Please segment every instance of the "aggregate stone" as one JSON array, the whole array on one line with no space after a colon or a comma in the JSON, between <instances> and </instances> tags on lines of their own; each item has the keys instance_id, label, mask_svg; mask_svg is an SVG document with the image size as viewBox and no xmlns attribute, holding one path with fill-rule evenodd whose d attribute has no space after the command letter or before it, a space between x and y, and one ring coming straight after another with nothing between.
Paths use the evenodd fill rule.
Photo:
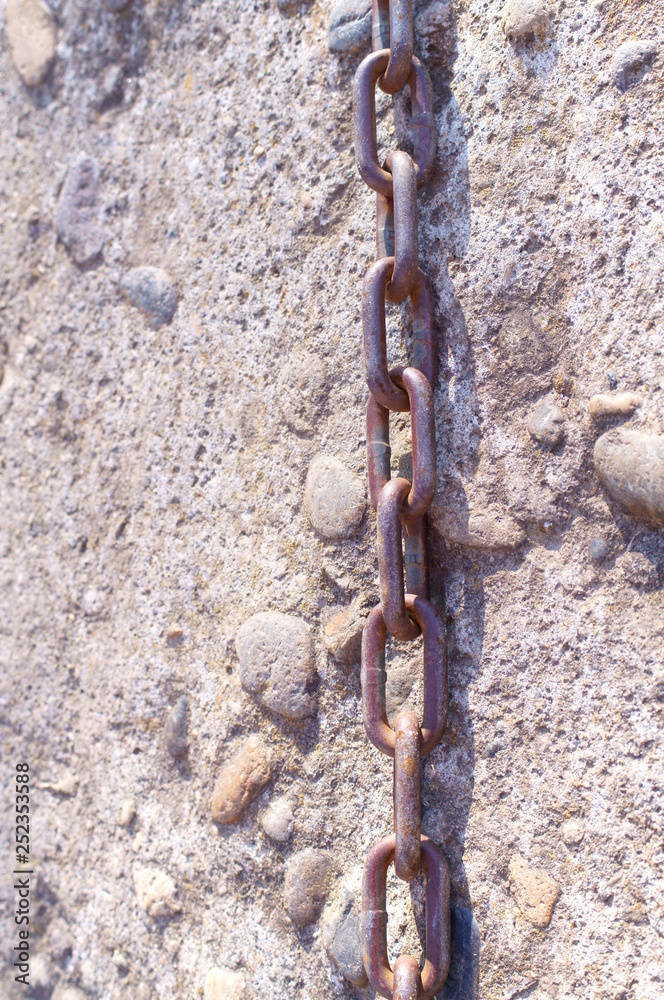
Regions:
<instances>
[{"instance_id":1,"label":"aggregate stone","mask_svg":"<svg viewBox=\"0 0 664 1000\"><path fill-rule=\"evenodd\" d=\"M599 437L594 448L594 463L601 483L613 498L620 502L635 516L658 526L664 525L664 437L618 427Z\"/></svg>"},{"instance_id":2,"label":"aggregate stone","mask_svg":"<svg viewBox=\"0 0 664 1000\"><path fill-rule=\"evenodd\" d=\"M325 539L338 540L353 534L357 531L364 514L366 504L364 484L360 478L351 472L336 458L325 455L318 455L313 460L309 469L306 482L304 502L306 511L314 530Z\"/></svg>"},{"instance_id":3,"label":"aggregate stone","mask_svg":"<svg viewBox=\"0 0 664 1000\"><path fill-rule=\"evenodd\" d=\"M658 44L651 40L641 40L629 40L620 45L611 58L610 67L610 73L613 81L620 90L625 90L632 84L638 80L644 70L658 52Z\"/></svg>"},{"instance_id":4,"label":"aggregate stone","mask_svg":"<svg viewBox=\"0 0 664 1000\"><path fill-rule=\"evenodd\" d=\"M571 819L562 824L561 831L561 837L564 843L568 846L578 846L584 838L586 830L583 821L576 819Z\"/></svg>"},{"instance_id":5,"label":"aggregate stone","mask_svg":"<svg viewBox=\"0 0 664 1000\"><path fill-rule=\"evenodd\" d=\"M335 912L326 915L323 926L323 938L327 953L346 980L355 986L362 987L366 985L367 979L363 961L363 951L360 907L355 903L344 909L341 913Z\"/></svg>"},{"instance_id":6,"label":"aggregate stone","mask_svg":"<svg viewBox=\"0 0 664 1000\"><path fill-rule=\"evenodd\" d=\"M213 966L207 973L204 986L204 1000L244 1000L247 995L246 988L246 978L243 972L231 971Z\"/></svg>"},{"instance_id":7,"label":"aggregate stone","mask_svg":"<svg viewBox=\"0 0 664 1000\"><path fill-rule=\"evenodd\" d=\"M134 819L136 814L136 806L134 800L130 798L122 800L118 815L118 825L126 828L130 826Z\"/></svg>"},{"instance_id":8,"label":"aggregate stone","mask_svg":"<svg viewBox=\"0 0 664 1000\"><path fill-rule=\"evenodd\" d=\"M182 695L168 715L164 728L165 741L168 752L176 759L180 759L186 755L188 747L187 738L187 702L186 695Z\"/></svg>"},{"instance_id":9,"label":"aggregate stone","mask_svg":"<svg viewBox=\"0 0 664 1000\"><path fill-rule=\"evenodd\" d=\"M564 437L564 416L560 408L550 401L545 401L528 417L527 427L531 437L544 447L551 449L558 447L562 442Z\"/></svg>"},{"instance_id":10,"label":"aggregate stone","mask_svg":"<svg viewBox=\"0 0 664 1000\"><path fill-rule=\"evenodd\" d=\"M176 898L177 890L175 882L170 875L154 867L136 867L133 871L134 888L139 905L150 918L164 918L173 916L181 911L181 906Z\"/></svg>"},{"instance_id":11,"label":"aggregate stone","mask_svg":"<svg viewBox=\"0 0 664 1000\"><path fill-rule=\"evenodd\" d=\"M318 356L304 350L296 353L287 360L280 372L277 382L277 399L280 410L288 427L296 433L303 435L312 433L326 398L329 387L324 361Z\"/></svg>"},{"instance_id":12,"label":"aggregate stone","mask_svg":"<svg viewBox=\"0 0 664 1000\"><path fill-rule=\"evenodd\" d=\"M336 661L348 665L359 662L363 627L370 608L366 598L359 596L347 607L334 606L327 609L327 613L323 618L323 626L322 635L324 644Z\"/></svg>"},{"instance_id":13,"label":"aggregate stone","mask_svg":"<svg viewBox=\"0 0 664 1000\"><path fill-rule=\"evenodd\" d=\"M270 803L267 809L261 818L261 825L269 838L278 843L285 843L290 837L293 830L294 818L292 809L286 796L281 796Z\"/></svg>"},{"instance_id":14,"label":"aggregate stone","mask_svg":"<svg viewBox=\"0 0 664 1000\"><path fill-rule=\"evenodd\" d=\"M301 928L315 922L320 915L327 897L331 867L329 855L324 851L313 849L306 849L291 856L287 865L284 886L284 902L287 913L295 925Z\"/></svg>"},{"instance_id":15,"label":"aggregate stone","mask_svg":"<svg viewBox=\"0 0 664 1000\"><path fill-rule=\"evenodd\" d=\"M183 631L182 627L176 624L171 624L166 631L166 641L169 646L175 646L180 645L183 639Z\"/></svg>"},{"instance_id":16,"label":"aggregate stone","mask_svg":"<svg viewBox=\"0 0 664 1000\"><path fill-rule=\"evenodd\" d=\"M435 498L430 511L431 525L447 540L459 546L488 551L514 550L522 545L526 537L525 533L509 514L500 514L489 511L477 511L469 513L467 518L460 517L459 512L444 501L440 502Z\"/></svg>"},{"instance_id":17,"label":"aggregate stone","mask_svg":"<svg viewBox=\"0 0 664 1000\"><path fill-rule=\"evenodd\" d=\"M163 269L150 266L142 266L131 269L122 279L121 287L131 304L138 308L145 313L152 327L156 328L171 322L177 305L177 296L170 277Z\"/></svg>"},{"instance_id":18,"label":"aggregate stone","mask_svg":"<svg viewBox=\"0 0 664 1000\"><path fill-rule=\"evenodd\" d=\"M5 14L7 35L15 66L27 87L34 87L43 82L47 75L55 57L56 35L56 26L52 12L43 0L8 0Z\"/></svg>"},{"instance_id":19,"label":"aggregate stone","mask_svg":"<svg viewBox=\"0 0 664 1000\"><path fill-rule=\"evenodd\" d=\"M331 52L339 54L344 53L354 53L370 44L372 29L371 6L370 0L342 0L333 8L330 18L328 36L328 45Z\"/></svg>"},{"instance_id":20,"label":"aggregate stone","mask_svg":"<svg viewBox=\"0 0 664 1000\"><path fill-rule=\"evenodd\" d=\"M606 393L594 395L590 400L588 406L588 412L591 419L598 419L608 416L630 416L641 403L643 398L640 394L629 392L620 393Z\"/></svg>"},{"instance_id":21,"label":"aggregate stone","mask_svg":"<svg viewBox=\"0 0 664 1000\"><path fill-rule=\"evenodd\" d=\"M96 160L84 154L78 158L69 169L58 200L57 213L57 230L60 238L67 248L73 260L81 266L92 262L102 251L105 241L105 233L100 221L100 168Z\"/></svg>"},{"instance_id":22,"label":"aggregate stone","mask_svg":"<svg viewBox=\"0 0 664 1000\"><path fill-rule=\"evenodd\" d=\"M239 662L241 683L261 704L290 721L297 721L316 715L316 699L311 687L314 681L314 648L308 624L296 617L278 612L261 612L248 619L239 629L236 639L236 646Z\"/></svg>"},{"instance_id":23,"label":"aggregate stone","mask_svg":"<svg viewBox=\"0 0 664 1000\"><path fill-rule=\"evenodd\" d=\"M560 891L557 883L544 872L529 865L527 861L520 855L516 855L510 860L509 871L511 888L517 904L523 915L535 926L541 928L547 927L551 919L554 907Z\"/></svg>"},{"instance_id":24,"label":"aggregate stone","mask_svg":"<svg viewBox=\"0 0 664 1000\"><path fill-rule=\"evenodd\" d=\"M608 557L609 551L609 545L605 538L601 536L597 536L592 538L588 546L588 554L591 561L598 564L602 563Z\"/></svg>"},{"instance_id":25,"label":"aggregate stone","mask_svg":"<svg viewBox=\"0 0 664 1000\"><path fill-rule=\"evenodd\" d=\"M548 5L542 0L507 0L501 18L501 26L507 38L520 38L543 32L548 28L550 17Z\"/></svg>"},{"instance_id":26,"label":"aggregate stone","mask_svg":"<svg viewBox=\"0 0 664 1000\"><path fill-rule=\"evenodd\" d=\"M261 740L256 736L250 736L240 747L222 769L215 784L211 801L211 814L214 821L223 825L232 825L237 823L244 811L270 780L272 769L270 757Z\"/></svg>"}]
</instances>

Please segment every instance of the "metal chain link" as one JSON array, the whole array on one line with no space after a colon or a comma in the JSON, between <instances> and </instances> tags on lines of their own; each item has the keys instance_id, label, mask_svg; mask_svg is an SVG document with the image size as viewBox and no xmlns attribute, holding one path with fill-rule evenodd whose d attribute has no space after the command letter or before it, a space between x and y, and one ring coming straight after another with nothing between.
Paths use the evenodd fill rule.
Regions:
<instances>
[{"instance_id":1,"label":"metal chain link","mask_svg":"<svg viewBox=\"0 0 664 1000\"><path fill-rule=\"evenodd\" d=\"M447 652L443 629L429 595L427 516L436 486L436 457L433 394L436 366L433 299L429 282L418 266L417 191L433 171L436 147L432 84L427 69L413 54L412 0L373 0L373 52L359 65L354 82L354 135L357 167L365 183L376 192L376 234L378 257L365 276L362 300L363 346L366 378L370 391L367 409L367 461L370 497L376 512L381 603L369 614L362 637L362 704L365 729L370 742L394 760L394 834L381 840L369 853L364 869L362 913L364 965L373 989L389 1000L431 1000L447 980L451 956L449 867L439 847L421 833L420 759L439 745L447 719ZM398 877L408 882L424 871L426 883L426 943L423 969L414 957L402 954L391 969L387 952L386 876L392 862ZM392 730L387 719L385 695L385 656L388 631L395 639L411 641L422 635L424 703L422 725L412 711L399 711ZM378 154L375 118L375 87L394 95L407 85L410 91L413 156L400 150L391 153L381 167ZM412 308L412 364L388 369L386 338L385 301L400 303L410 298ZM413 483L404 478L391 479L389 412L411 412Z\"/></svg>"}]
</instances>

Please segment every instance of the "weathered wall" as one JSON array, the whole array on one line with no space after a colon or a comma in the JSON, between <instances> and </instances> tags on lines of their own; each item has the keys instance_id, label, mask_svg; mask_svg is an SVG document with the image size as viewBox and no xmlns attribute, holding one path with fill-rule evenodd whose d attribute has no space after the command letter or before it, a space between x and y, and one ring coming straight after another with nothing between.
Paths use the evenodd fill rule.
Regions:
<instances>
[{"instance_id":1,"label":"weathered wall","mask_svg":"<svg viewBox=\"0 0 664 1000\"><path fill-rule=\"evenodd\" d=\"M246 997L361 997L325 953L337 926L323 904L345 911L352 959L357 865L390 824L392 766L367 744L361 723L354 621L376 600L375 520L351 476L335 508L342 539L323 539L304 503L306 473L318 453L333 457L365 482L364 403L359 307L363 274L373 257L374 200L354 172L350 84L361 53L328 52L329 2L295 6L266 2L136 3L118 16L94 0L56 3L57 52L48 71L49 26L40 23L23 75L48 70L43 84L24 86L3 33L0 54L0 490L2 766L27 758L33 770L33 850L37 878L32 996L146 998L199 996L212 965L238 972ZM662 795L662 579L664 327L662 2L554 3L550 27L537 36L508 40L501 28L502 1L435 2L418 10L415 44L434 76L439 143L436 175L420 197L420 256L438 300L441 372L436 394L440 478L432 543L435 601L445 612L450 642L450 720L447 737L424 768L425 827L449 854L455 899L472 908L481 933L481 997L656 999L664 994ZM418 702L419 657L404 646L390 653L389 703ZM598 435L624 423L654 440L628 439L599 483L592 453ZM408 899L391 883L391 953L419 946ZM297 898L292 862L284 908L285 868L309 847L330 854L304 858L319 895ZM378 108L382 146L408 139L404 109ZM215 815L240 819L218 827L209 812L214 782L250 736L258 736L218 793ZM331 608L355 600L344 653L328 627ZM14 942L10 877L3 880L3 961ZM4 783L3 871L12 857L11 788ZM408 431L396 424L393 466L408 468ZM399 312L393 311L390 356L405 359ZM293 616L308 627L274 618L240 626L264 610ZM187 730L166 720L185 693ZM646 473L636 517L623 506ZM3 996L21 996L4 966ZM612 415L618 391L639 393ZM161 267L158 286L136 267Z\"/></svg>"}]
</instances>

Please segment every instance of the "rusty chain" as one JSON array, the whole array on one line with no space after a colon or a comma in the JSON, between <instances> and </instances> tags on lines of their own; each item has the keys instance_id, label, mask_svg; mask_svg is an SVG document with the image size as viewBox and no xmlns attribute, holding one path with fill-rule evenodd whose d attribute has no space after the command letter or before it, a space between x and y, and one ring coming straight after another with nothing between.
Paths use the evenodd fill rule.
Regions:
<instances>
[{"instance_id":1,"label":"rusty chain","mask_svg":"<svg viewBox=\"0 0 664 1000\"><path fill-rule=\"evenodd\" d=\"M436 457L433 394L436 365L433 300L429 282L418 266L417 190L431 177L436 147L432 84L427 69L414 55L412 0L373 0L372 19L373 52L359 65L354 82L354 135L357 167L365 183L376 192L377 244L378 258L365 275L362 300L363 347L366 378L370 391L367 409L367 461L370 497L376 512L381 602L367 618L362 641L362 708L367 737L383 753L394 759L394 833L380 841L370 852L365 863L362 908L364 965L373 989L389 1000L431 1000L447 980L450 962L450 886L448 865L439 847L421 833L420 761L440 743L447 720L447 651L442 627L429 595L427 516L436 487ZM423 969L414 957L402 954L390 968L387 950L386 876L391 862L399 879L410 881L423 871L426 883L426 943ZM412 711L399 711L392 729L387 720L385 693L385 656L388 631L393 638L410 642L422 634L424 703L422 725ZM379 164L375 116L375 85L392 96L408 85L410 93L413 154L397 149ZM410 298L413 311L411 365L388 369L386 338L385 302L400 303ZM411 412L413 481L391 477L389 412Z\"/></svg>"}]
</instances>

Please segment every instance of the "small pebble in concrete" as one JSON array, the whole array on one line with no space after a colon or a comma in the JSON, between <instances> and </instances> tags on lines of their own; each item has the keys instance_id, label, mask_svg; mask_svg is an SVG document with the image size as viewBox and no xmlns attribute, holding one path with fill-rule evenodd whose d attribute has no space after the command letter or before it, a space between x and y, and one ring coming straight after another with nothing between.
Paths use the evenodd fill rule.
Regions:
<instances>
[{"instance_id":1,"label":"small pebble in concrete","mask_svg":"<svg viewBox=\"0 0 664 1000\"><path fill-rule=\"evenodd\" d=\"M328 35L328 45L331 52L339 54L346 53L355 53L368 46L371 40L372 21L370 0L341 0L333 9L331 14Z\"/></svg>"},{"instance_id":2,"label":"small pebble in concrete","mask_svg":"<svg viewBox=\"0 0 664 1000\"><path fill-rule=\"evenodd\" d=\"M338 459L325 455L319 455L313 459L307 476L304 499L306 512L314 530L325 539L337 540L355 533L359 527L366 505L364 484L360 478L351 472Z\"/></svg>"},{"instance_id":3,"label":"small pebble in concrete","mask_svg":"<svg viewBox=\"0 0 664 1000\"><path fill-rule=\"evenodd\" d=\"M570 819L563 824L561 828L561 837L564 843L569 847L578 846L584 838L585 834L585 826L582 821L575 819Z\"/></svg>"},{"instance_id":4,"label":"small pebble in concrete","mask_svg":"<svg viewBox=\"0 0 664 1000\"><path fill-rule=\"evenodd\" d=\"M636 431L621 428L610 431L599 438L594 446L594 463L601 483L613 498L621 503L635 516L643 519L656 526L664 526L664 436L651 435Z\"/></svg>"},{"instance_id":5,"label":"small pebble in concrete","mask_svg":"<svg viewBox=\"0 0 664 1000\"><path fill-rule=\"evenodd\" d=\"M168 323L172 320L177 302L177 297L171 280L168 274L160 268L148 266L135 267L123 277L121 286L124 293L132 305L140 309L146 316L151 325L156 328Z\"/></svg>"},{"instance_id":6,"label":"small pebble in concrete","mask_svg":"<svg viewBox=\"0 0 664 1000\"><path fill-rule=\"evenodd\" d=\"M265 747L257 736L249 737L221 771L216 782L211 801L211 812L213 820L220 824L230 825L238 822L243 812L270 780L271 772L271 762Z\"/></svg>"},{"instance_id":7,"label":"small pebble in concrete","mask_svg":"<svg viewBox=\"0 0 664 1000\"><path fill-rule=\"evenodd\" d=\"M177 889L173 878L161 870L151 867L135 868L133 872L134 887L139 905L147 915L155 919L173 916L181 911L181 907L176 898Z\"/></svg>"},{"instance_id":8,"label":"small pebble in concrete","mask_svg":"<svg viewBox=\"0 0 664 1000\"><path fill-rule=\"evenodd\" d=\"M610 76L615 85L621 90L626 90L630 85L638 80L645 69L658 52L658 46L654 41L636 40L629 40L620 45L612 57L610 64Z\"/></svg>"},{"instance_id":9,"label":"small pebble in concrete","mask_svg":"<svg viewBox=\"0 0 664 1000\"><path fill-rule=\"evenodd\" d=\"M126 9L131 4L132 0L104 0L104 4L111 13L118 13Z\"/></svg>"},{"instance_id":10,"label":"small pebble in concrete","mask_svg":"<svg viewBox=\"0 0 664 1000\"><path fill-rule=\"evenodd\" d=\"M631 392L622 392L614 394L604 393L595 395L589 400L588 411L590 418L594 420L609 416L630 416L644 399L640 394Z\"/></svg>"},{"instance_id":11,"label":"small pebble in concrete","mask_svg":"<svg viewBox=\"0 0 664 1000\"><path fill-rule=\"evenodd\" d=\"M606 539L600 536L592 538L588 547L588 554L591 561L597 564L600 564L605 561L609 553L609 547Z\"/></svg>"},{"instance_id":12,"label":"small pebble in concrete","mask_svg":"<svg viewBox=\"0 0 664 1000\"><path fill-rule=\"evenodd\" d=\"M56 41L56 26L52 12L43 0L8 0L5 16L7 35L15 66L24 83L29 87L35 87L44 81L55 57Z\"/></svg>"},{"instance_id":13,"label":"small pebble in concrete","mask_svg":"<svg viewBox=\"0 0 664 1000\"><path fill-rule=\"evenodd\" d=\"M303 927L315 922L319 917L326 900L329 882L330 868L330 860L327 852L311 849L306 849L291 856L287 866L284 887L284 902L288 915L296 926Z\"/></svg>"},{"instance_id":14,"label":"small pebble in concrete","mask_svg":"<svg viewBox=\"0 0 664 1000\"><path fill-rule=\"evenodd\" d=\"M311 689L314 679L314 649L308 625L297 617L276 612L262 612L253 616L242 625L236 637L236 646L239 662L241 683L261 704L290 721L298 721L316 714L316 699Z\"/></svg>"},{"instance_id":15,"label":"small pebble in concrete","mask_svg":"<svg viewBox=\"0 0 664 1000\"><path fill-rule=\"evenodd\" d=\"M131 825L136 815L136 806L134 800L130 798L122 800L118 816L118 825L127 828Z\"/></svg>"},{"instance_id":16,"label":"small pebble in concrete","mask_svg":"<svg viewBox=\"0 0 664 1000\"><path fill-rule=\"evenodd\" d=\"M166 641L169 646L176 646L182 643L183 637L183 631L182 627L176 624L171 624L166 631Z\"/></svg>"},{"instance_id":17,"label":"small pebble in concrete","mask_svg":"<svg viewBox=\"0 0 664 1000\"><path fill-rule=\"evenodd\" d=\"M210 969L206 976L204 987L204 1000L245 1000L246 995L246 979L244 973L231 971L216 967Z\"/></svg>"},{"instance_id":18,"label":"small pebble in concrete","mask_svg":"<svg viewBox=\"0 0 664 1000\"><path fill-rule=\"evenodd\" d=\"M327 614L324 618L322 635L324 644L336 661L348 665L359 662L363 627L370 609L367 600L363 597L358 597L348 606L344 608L335 607L328 609Z\"/></svg>"},{"instance_id":19,"label":"small pebble in concrete","mask_svg":"<svg viewBox=\"0 0 664 1000\"><path fill-rule=\"evenodd\" d=\"M515 855L510 862L509 869L510 885L517 904L523 915L527 919L535 926L541 928L547 927L551 919L554 907L560 891L557 883L544 872L529 865L527 861L520 855Z\"/></svg>"},{"instance_id":20,"label":"small pebble in concrete","mask_svg":"<svg viewBox=\"0 0 664 1000\"><path fill-rule=\"evenodd\" d=\"M112 64L105 69L102 81L100 95L100 103L104 106L117 101L121 96L124 74L123 66Z\"/></svg>"},{"instance_id":21,"label":"small pebble in concrete","mask_svg":"<svg viewBox=\"0 0 664 1000\"><path fill-rule=\"evenodd\" d=\"M321 358L307 351L300 351L291 356L285 363L279 374L277 381L277 401L282 415L288 427L297 434L312 434L329 389L329 384L325 365Z\"/></svg>"},{"instance_id":22,"label":"small pebble in concrete","mask_svg":"<svg viewBox=\"0 0 664 1000\"><path fill-rule=\"evenodd\" d=\"M502 14L501 25L504 34L509 38L520 38L545 32L549 25L550 17L548 6L543 0L507 0Z\"/></svg>"},{"instance_id":23,"label":"small pebble in concrete","mask_svg":"<svg viewBox=\"0 0 664 1000\"><path fill-rule=\"evenodd\" d=\"M289 801L284 795L272 801L261 819L261 824L264 831L269 838L278 843L286 843L293 832L294 818Z\"/></svg>"},{"instance_id":24,"label":"small pebble in concrete","mask_svg":"<svg viewBox=\"0 0 664 1000\"><path fill-rule=\"evenodd\" d=\"M618 383L618 379L613 371L609 370L607 373L607 380L609 384L611 390L615 389Z\"/></svg>"},{"instance_id":25,"label":"small pebble in concrete","mask_svg":"<svg viewBox=\"0 0 664 1000\"><path fill-rule=\"evenodd\" d=\"M560 408L550 401L545 401L528 417L527 426L530 436L543 447L550 449L554 449L562 443L564 436L564 416Z\"/></svg>"},{"instance_id":26,"label":"small pebble in concrete","mask_svg":"<svg viewBox=\"0 0 664 1000\"><path fill-rule=\"evenodd\" d=\"M50 786L53 792L66 796L70 796L75 793L78 782L78 778L73 772L65 771L61 776L57 782Z\"/></svg>"},{"instance_id":27,"label":"small pebble in concrete","mask_svg":"<svg viewBox=\"0 0 664 1000\"><path fill-rule=\"evenodd\" d=\"M355 986L362 987L366 985L367 979L363 959L361 916L356 905L355 904L339 915L330 916L323 928L323 937L328 955L346 980Z\"/></svg>"},{"instance_id":28,"label":"small pebble in concrete","mask_svg":"<svg viewBox=\"0 0 664 1000\"><path fill-rule=\"evenodd\" d=\"M171 756L178 760L186 755L188 747L187 740L187 734L186 695L182 695L167 717L164 729L165 740L167 749Z\"/></svg>"},{"instance_id":29,"label":"small pebble in concrete","mask_svg":"<svg viewBox=\"0 0 664 1000\"><path fill-rule=\"evenodd\" d=\"M74 261L82 266L92 262L102 251L105 241L105 234L100 221L100 170L97 161L85 155L78 158L69 169L58 200L56 223L58 234Z\"/></svg>"}]
</instances>

